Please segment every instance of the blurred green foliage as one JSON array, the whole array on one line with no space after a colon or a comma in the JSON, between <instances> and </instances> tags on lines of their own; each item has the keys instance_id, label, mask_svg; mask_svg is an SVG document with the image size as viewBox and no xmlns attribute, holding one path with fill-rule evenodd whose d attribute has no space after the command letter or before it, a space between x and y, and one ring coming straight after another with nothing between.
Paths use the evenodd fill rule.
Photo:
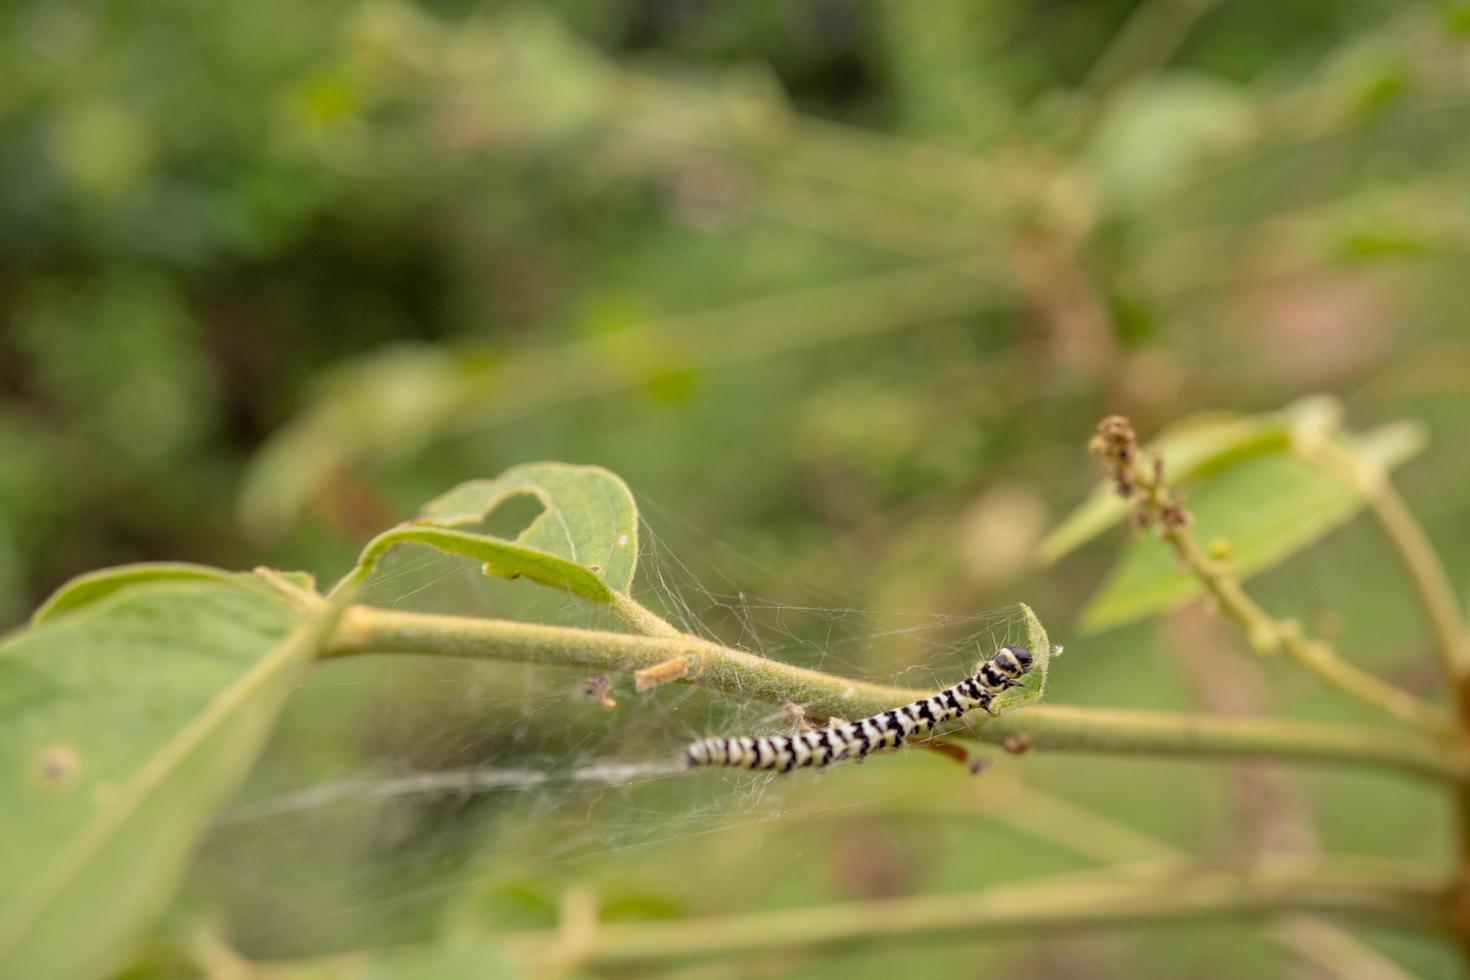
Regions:
<instances>
[{"instance_id":1,"label":"blurred green foliage","mask_svg":"<svg viewBox=\"0 0 1470 980\"><path fill-rule=\"evenodd\" d=\"M1457 448L1470 414L1464 273L1470 234L1470 137L1464 6L1310 2L1291 5L824 2L756 5L582 0L544 7L470 2L15 2L0 15L0 623L18 623L61 580L103 565L162 557L241 569L263 562L339 576L366 540L448 486L541 458L607 465L630 482L663 550L690 567L669 581L794 605L964 613L1025 599L1061 638L1113 559L1117 541L1095 542L1043 574L1031 561L1044 530L1094 483L1082 446L1098 415L1126 411L1147 434L1199 409L1269 410L1317 390L1340 396L1355 427L1422 418L1430 446L1402 475L1457 584L1470 582L1469 458ZM220 912L247 953L293 956L494 925L548 925L571 873L549 868L559 826L508 820L496 803L436 800L378 822L312 813L234 827L211 842L182 909ZM260 797L355 772L516 761L513 721L533 702L569 750L604 721L596 708L553 701L524 677L337 664L303 689L247 794ZM694 829L667 830L662 864L641 848L574 865L598 881L608 914L652 917L981 884L1046 869L1001 855L973 861L974 826L961 816L931 835L883 812L873 791L850 834L883 857L865 878L822 826L740 826L715 838L733 854L729 900L685 888L672 870L717 851ZM1259 581L1263 602L1328 626L1351 656L1422 691L1432 687L1423 628L1373 533L1353 525ZM1231 854L1242 836L1220 774L1165 765L1173 799L1140 813L1127 804L1158 785L1159 763L1089 765L1044 757L1027 763L1026 778L1190 850ZM1050 683L1059 702L1197 707L1200 680L1176 654L1182 627L1174 618L1077 643ZM1449 819L1438 800L1376 777L1303 778L1324 848L1440 859ZM1008 951L1014 974L1065 975L1100 960L1131 976L1265 973L1280 954L1224 928L1204 936L1135 936ZM1268 664L1263 699L1290 714L1352 720L1329 696ZM924 641L898 633L851 657L853 668L888 676L923 659ZM770 625L695 595L711 629L745 643ZM511 584L432 600L451 607L522 608ZM1448 969L1438 949L1374 938L1423 973ZM648 809L720 817L655 784ZM822 964L832 975L888 961L852 952ZM805 855L778 868L748 866L761 847ZM907 789L951 775L931 762ZM629 749L659 751L653 723ZM397 604L416 587L398 583L377 598Z\"/></svg>"}]
</instances>

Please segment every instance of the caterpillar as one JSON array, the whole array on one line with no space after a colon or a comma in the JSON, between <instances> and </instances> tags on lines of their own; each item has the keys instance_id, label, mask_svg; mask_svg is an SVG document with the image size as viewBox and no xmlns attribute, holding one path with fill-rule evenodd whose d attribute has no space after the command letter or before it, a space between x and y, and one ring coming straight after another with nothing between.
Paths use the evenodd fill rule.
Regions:
<instances>
[{"instance_id":1,"label":"caterpillar","mask_svg":"<svg viewBox=\"0 0 1470 980\"><path fill-rule=\"evenodd\" d=\"M683 754L684 768L714 766L786 772L810 766L822 767L843 759L862 759L875 750L897 748L914 736L926 734L940 724L957 718L977 706L988 712L995 695L1017 685L1032 665L1031 653L1022 646L1002 647L994 657L980 665L974 674L933 696L853 722L837 725L829 729L788 736L709 738L692 743Z\"/></svg>"}]
</instances>

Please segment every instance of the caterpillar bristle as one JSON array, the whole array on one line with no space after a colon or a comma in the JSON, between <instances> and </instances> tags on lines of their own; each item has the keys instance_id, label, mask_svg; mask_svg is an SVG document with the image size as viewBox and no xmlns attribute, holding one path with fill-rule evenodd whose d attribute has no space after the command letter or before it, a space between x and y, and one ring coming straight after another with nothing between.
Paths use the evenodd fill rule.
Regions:
<instances>
[{"instance_id":1,"label":"caterpillar bristle","mask_svg":"<svg viewBox=\"0 0 1470 980\"><path fill-rule=\"evenodd\" d=\"M1028 648L1009 645L978 666L972 675L930 697L856 721L835 724L826 730L790 735L701 739L687 748L683 756L683 768L714 766L767 770L783 773L806 767L822 768L841 759L863 760L871 752L898 748L915 736L926 734L935 727L956 718L977 707L988 712L995 697L1020 684L1034 661Z\"/></svg>"}]
</instances>

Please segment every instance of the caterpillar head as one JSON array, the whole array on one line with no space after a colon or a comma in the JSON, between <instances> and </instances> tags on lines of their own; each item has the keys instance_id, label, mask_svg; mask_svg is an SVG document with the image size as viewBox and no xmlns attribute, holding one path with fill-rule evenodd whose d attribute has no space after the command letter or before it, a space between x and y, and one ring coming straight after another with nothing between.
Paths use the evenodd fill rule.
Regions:
<instances>
[{"instance_id":1,"label":"caterpillar head","mask_svg":"<svg viewBox=\"0 0 1470 980\"><path fill-rule=\"evenodd\" d=\"M1008 651L1013 655L1023 671L1027 670L1031 667L1033 660L1032 656L1027 648L1020 646L1009 646L1002 648Z\"/></svg>"}]
</instances>

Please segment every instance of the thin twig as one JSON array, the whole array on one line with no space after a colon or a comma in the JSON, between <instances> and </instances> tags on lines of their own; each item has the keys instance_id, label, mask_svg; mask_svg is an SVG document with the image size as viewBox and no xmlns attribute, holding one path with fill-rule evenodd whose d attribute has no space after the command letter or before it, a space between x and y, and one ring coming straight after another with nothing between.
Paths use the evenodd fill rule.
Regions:
<instances>
[{"instance_id":1,"label":"thin twig","mask_svg":"<svg viewBox=\"0 0 1470 980\"><path fill-rule=\"evenodd\" d=\"M1264 866L1237 872L1177 865L1134 866L1090 874L1066 874L1030 883L972 892L916 896L674 921L599 923L592 934L579 937L575 963L570 963L563 929L503 935L495 947L516 962L551 969L620 967L701 957L818 949L838 945L927 938L970 940L980 936L1095 929L1143 923L1166 923L1214 918L1237 919L1306 912L1341 915L1427 933L1443 931L1446 917L1443 881L1430 869L1345 862L1308 868ZM252 963L257 977L279 980L309 976L361 976L370 963L361 952L303 960Z\"/></svg>"},{"instance_id":2,"label":"thin twig","mask_svg":"<svg viewBox=\"0 0 1470 980\"><path fill-rule=\"evenodd\" d=\"M1303 911L1341 914L1428 932L1444 927L1443 882L1434 872L1402 868L1365 869L1325 865L1309 869L1263 867L1237 873L1166 866L1146 875L1129 868L1125 875L1065 875L1058 879L968 893L928 895L665 922L604 924L579 966L606 967L705 956L806 949L884 940L949 937L971 939L980 935L1096 928L1144 922L1160 923L1216 917L1248 918ZM517 958L534 960L542 949L563 955L559 934L541 932L503 936L502 947Z\"/></svg>"}]
</instances>

